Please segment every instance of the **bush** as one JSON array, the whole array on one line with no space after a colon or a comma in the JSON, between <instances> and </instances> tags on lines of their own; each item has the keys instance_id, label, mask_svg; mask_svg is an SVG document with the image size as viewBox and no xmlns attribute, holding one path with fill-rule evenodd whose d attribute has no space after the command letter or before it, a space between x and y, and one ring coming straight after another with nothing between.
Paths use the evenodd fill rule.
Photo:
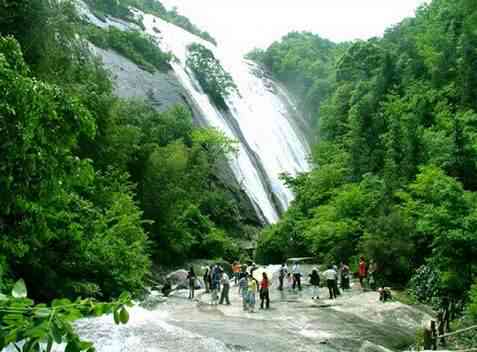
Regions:
<instances>
[{"instance_id":1,"label":"bush","mask_svg":"<svg viewBox=\"0 0 477 352\"><path fill-rule=\"evenodd\" d=\"M361 251L366 258L373 259L378 266L377 273L379 283L387 285L391 283L405 286L412 274L413 268L413 259L415 250L412 244L409 240L410 227L399 213L395 212L385 216L380 216L369 221L368 230L362 238L359 245Z\"/></svg>"},{"instance_id":2,"label":"bush","mask_svg":"<svg viewBox=\"0 0 477 352\"><path fill-rule=\"evenodd\" d=\"M98 47L105 49L112 49L123 55L147 71L153 73L156 69L162 71L166 71L170 68L169 63L172 57L171 53L165 53L154 43L153 39L138 31L122 31L114 27L110 27L107 29L103 29L92 26L88 26L85 32L86 38Z\"/></svg>"},{"instance_id":3,"label":"bush","mask_svg":"<svg viewBox=\"0 0 477 352\"><path fill-rule=\"evenodd\" d=\"M424 265L417 269L415 273L411 279L409 283L409 288L410 294L416 298L420 302L424 303L431 304L435 307L439 307L440 299L439 301L441 282L441 273L429 266Z\"/></svg>"},{"instance_id":4,"label":"bush","mask_svg":"<svg viewBox=\"0 0 477 352\"><path fill-rule=\"evenodd\" d=\"M472 287L469 293L469 302L467 310L468 314L471 318L473 321L477 322L477 281Z\"/></svg>"},{"instance_id":5,"label":"bush","mask_svg":"<svg viewBox=\"0 0 477 352\"><path fill-rule=\"evenodd\" d=\"M97 285L105 296L113 296L124 290L137 290L142 284L145 274L148 270L148 259L146 237L141 225L141 212L133 200L132 187L122 173L101 173L96 171L90 159L82 159L76 155L79 138L93 140L96 130L96 122L88 111L79 101L77 96L68 94L59 87L31 78L25 64L18 44L13 38L0 38L0 130L5 132L0 149L0 163L3 169L0 174L1 194L0 220L2 224L0 235L0 250L7 259L13 276L37 283L31 288L35 298L49 299L59 294L74 296L71 287L81 288L74 283L89 283Z\"/></svg>"},{"instance_id":6,"label":"bush","mask_svg":"<svg viewBox=\"0 0 477 352\"><path fill-rule=\"evenodd\" d=\"M4 256L0 256L0 292L1 292L6 289L7 283L7 266L6 259Z\"/></svg>"},{"instance_id":7,"label":"bush","mask_svg":"<svg viewBox=\"0 0 477 352\"><path fill-rule=\"evenodd\" d=\"M228 97L233 90L238 90L231 76L223 68L212 52L201 44L194 43L188 47L188 57L186 62L187 66L191 69L205 93L209 96L216 106L224 110L228 109L225 98Z\"/></svg>"}]
</instances>

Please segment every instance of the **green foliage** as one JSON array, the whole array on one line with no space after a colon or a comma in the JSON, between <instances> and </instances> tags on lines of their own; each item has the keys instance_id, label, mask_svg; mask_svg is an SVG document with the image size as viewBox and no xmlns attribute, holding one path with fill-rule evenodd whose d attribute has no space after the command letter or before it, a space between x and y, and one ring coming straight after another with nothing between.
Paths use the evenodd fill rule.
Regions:
<instances>
[{"instance_id":1,"label":"green foliage","mask_svg":"<svg viewBox=\"0 0 477 352\"><path fill-rule=\"evenodd\" d=\"M395 211L388 214L379 215L373 218L367 226L367 230L363 236L358 246L360 252L364 254L366 258L371 258L379 265L377 277L378 284L385 285L392 283L401 285L405 285L410 278L416 263L418 260L415 246L409 239L409 235L412 228L405 217L400 213Z\"/></svg>"},{"instance_id":2,"label":"green foliage","mask_svg":"<svg viewBox=\"0 0 477 352\"><path fill-rule=\"evenodd\" d=\"M266 52L265 50L258 48L254 48L254 49L245 55L245 58L249 60L254 61L257 63L264 64Z\"/></svg>"},{"instance_id":3,"label":"green foliage","mask_svg":"<svg viewBox=\"0 0 477 352\"><path fill-rule=\"evenodd\" d=\"M169 62L173 56L169 53L163 53L160 49L154 42L153 38L149 37L138 31L122 31L112 26L107 29L103 29L92 26L88 26L85 32L86 38L94 44L104 49L112 49L116 51L120 54L128 58L142 68L152 73L156 70L167 71L170 67Z\"/></svg>"},{"instance_id":4,"label":"green foliage","mask_svg":"<svg viewBox=\"0 0 477 352\"><path fill-rule=\"evenodd\" d=\"M125 290L135 293L141 290L150 264L149 254L153 254L156 262L167 264L196 256L233 257L237 255L233 236L245 228L234 197L216 178L218 164L236 150L235 143L215 130L195 129L190 113L185 107L177 107L165 113L159 113L145 103L124 101L113 96L113 86L108 73L92 56L84 39L85 31L104 47L112 48L153 70L165 68L170 57L162 53L147 39L136 32L104 31L81 25L72 5L68 1L30 0L21 2L0 2L0 10L9 16L0 18L0 33L15 37L0 37L0 177L0 290L8 287L13 280L22 277L28 282L36 282L29 289L33 298L45 301L57 297L113 297ZM106 13L120 2L97 2ZM127 320L127 314L119 310L116 319Z\"/></svg>"},{"instance_id":5,"label":"green foliage","mask_svg":"<svg viewBox=\"0 0 477 352\"><path fill-rule=\"evenodd\" d=\"M82 48L73 39L75 35L74 25L79 22L73 3L69 1L27 0L23 1L5 0L0 3L0 36L12 35L20 43L23 53L26 62L35 73L37 77L43 78L47 77L51 78L64 77L65 73L71 70L72 64L76 63L76 55Z\"/></svg>"},{"instance_id":6,"label":"green foliage","mask_svg":"<svg viewBox=\"0 0 477 352\"><path fill-rule=\"evenodd\" d=\"M233 90L237 91L237 88L231 76L223 68L220 63L215 57L211 50L200 44L195 43L188 46L188 55L186 63L187 65L192 71L204 91L210 98L214 102L216 106L224 110L228 109L225 98L229 96Z\"/></svg>"},{"instance_id":7,"label":"green foliage","mask_svg":"<svg viewBox=\"0 0 477 352\"><path fill-rule=\"evenodd\" d=\"M477 284L474 284L469 292L469 298L468 313L471 318L476 322L477 322Z\"/></svg>"},{"instance_id":8,"label":"green foliage","mask_svg":"<svg viewBox=\"0 0 477 352\"><path fill-rule=\"evenodd\" d=\"M0 350L10 345L15 346L17 350L28 351L41 351L50 352L55 344L65 344L65 351L88 352L96 351L92 343L82 340L73 329L72 322L77 319L87 316L98 316L113 313L116 324L126 324L130 318L126 308L132 306L130 295L126 293L121 294L118 300L108 303L98 302L92 299L78 299L73 302L67 299L53 300L49 306L45 304L34 304L33 300L28 298L25 282L21 279L14 284L10 295L0 294Z\"/></svg>"},{"instance_id":9,"label":"green foliage","mask_svg":"<svg viewBox=\"0 0 477 352\"><path fill-rule=\"evenodd\" d=\"M453 291L461 291L465 287L469 287L472 281L472 268L476 254L475 249L477 238L474 225L476 203L474 194L464 191L461 184L454 179L446 175L439 169L435 167L427 167L422 169L421 173L417 176L416 181L409 186L410 193L403 193L399 195L404 199L403 210L415 224L414 240L421 254L425 253L432 256L433 265L444 272L453 272L458 273L460 284L449 289Z\"/></svg>"},{"instance_id":10,"label":"green foliage","mask_svg":"<svg viewBox=\"0 0 477 352\"><path fill-rule=\"evenodd\" d=\"M134 203L131 188L125 177L114 173L96 173L90 160L77 157L74 151L80 138L93 138L96 126L92 116L76 97L67 95L61 88L27 77L28 71L21 58L19 47L13 39L1 38L0 43L0 89L2 93L0 108L0 129L5 139L0 147L2 174L0 181L3 191L1 196L2 208L0 215L3 225L0 232L0 246L10 262L15 262L15 274L38 283L31 291L38 297L51 298L53 292L61 292L65 295L74 296L85 293L77 290L88 282L96 284L96 293L110 297L125 289L136 290L140 288L149 263L146 248L146 237L141 225L141 213ZM59 263L52 268L51 262ZM11 241L13 235L17 240Z\"/></svg>"},{"instance_id":11,"label":"green foliage","mask_svg":"<svg viewBox=\"0 0 477 352\"><path fill-rule=\"evenodd\" d=\"M273 43L266 51L256 49L247 54L247 58L255 61L263 65L279 80L285 83L298 99L301 109L309 114L310 121L315 125L318 121L318 115L321 105L331 93L332 85L334 78L334 65L343 50L349 44L342 44L338 45L309 32L292 32L283 37L281 41Z\"/></svg>"},{"instance_id":12,"label":"green foliage","mask_svg":"<svg viewBox=\"0 0 477 352\"><path fill-rule=\"evenodd\" d=\"M439 307L439 302L438 297L440 296L441 278L441 273L435 269L429 266L423 265L415 271L415 273L409 283L409 292L417 301L422 302L433 305L435 307Z\"/></svg>"},{"instance_id":13,"label":"green foliage","mask_svg":"<svg viewBox=\"0 0 477 352\"><path fill-rule=\"evenodd\" d=\"M262 232L257 255L276 261L295 254L298 247L302 249L301 255L313 254L327 261L349 260L361 254L377 262L379 279L388 284L405 284L416 269L426 264L411 280L411 287L420 300L438 300L445 296L460 302L475 279L477 236L476 216L477 200L476 113L477 109L475 72L477 60L476 43L477 8L473 2L466 0L437 0L419 9L415 18L407 19L386 31L384 37L344 44L339 46L307 33L291 33L265 51L255 51L249 56L266 66L296 94L302 97L310 95L316 86L317 98L311 100L320 141L313 153L315 167L310 173L286 180L296 193L296 199L280 222Z\"/></svg>"},{"instance_id":14,"label":"green foliage","mask_svg":"<svg viewBox=\"0 0 477 352\"><path fill-rule=\"evenodd\" d=\"M120 18L125 20L129 20L133 19L133 15L128 8L129 4L125 1L121 0L122 1L114 0L87 0L86 2L101 18L103 14L108 14L114 17Z\"/></svg>"}]
</instances>

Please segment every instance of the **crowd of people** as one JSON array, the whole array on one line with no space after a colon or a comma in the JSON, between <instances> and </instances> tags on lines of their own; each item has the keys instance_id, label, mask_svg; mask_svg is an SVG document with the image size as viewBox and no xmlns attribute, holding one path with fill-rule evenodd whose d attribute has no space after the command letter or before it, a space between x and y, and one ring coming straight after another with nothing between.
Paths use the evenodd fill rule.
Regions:
<instances>
[{"instance_id":1,"label":"crowd of people","mask_svg":"<svg viewBox=\"0 0 477 352\"><path fill-rule=\"evenodd\" d=\"M244 310L254 312L258 294L260 301L260 309L269 309L270 305L270 296L269 289L271 285L267 273L263 272L262 277L260 281L255 278L253 272L258 268L254 263L249 267L234 263L232 266L232 271L234 284L238 287L238 294L242 297ZM205 293L211 293L211 305L223 304L230 305L230 293L231 279L220 265L217 264L211 267L206 267L202 278L204 283ZM189 288L189 299L194 299L194 291L196 284L196 276L192 267L188 272Z\"/></svg>"},{"instance_id":2,"label":"crowd of people","mask_svg":"<svg viewBox=\"0 0 477 352\"><path fill-rule=\"evenodd\" d=\"M326 285L329 291L329 295L330 299L334 299L340 295L339 285L343 290L350 289L350 270L349 266L342 262L339 269L336 265L331 265L320 275L318 268L314 267L308 276L310 285L312 289L312 299L319 299L319 289L322 282L321 276L325 279ZM301 292L302 286L301 282L303 275L299 263L294 263L290 272L286 264L283 264L279 270L278 285L278 289L281 290L288 289L294 291L297 289Z\"/></svg>"},{"instance_id":3,"label":"crowd of people","mask_svg":"<svg viewBox=\"0 0 477 352\"><path fill-rule=\"evenodd\" d=\"M270 291L272 283L266 272L262 272L258 280L253 272L259 268L254 263L249 266L235 262L230 269L233 276L229 277L225 270L218 264L205 268L202 279L204 284L205 293L210 293L211 305L223 304L230 305L230 297L231 281L237 289L242 301L244 311L255 312L258 297L260 301L260 309L270 309ZM343 262L339 265L329 265L326 270L320 273L318 268L314 267L308 275L308 281L312 294L311 299L320 299L320 286L328 288L329 299L335 299L340 296L342 291L350 289L350 285L353 274L347 264ZM282 264L278 272L278 290L301 291L302 287L303 274L299 262L295 261L290 271L286 263ZM367 263L364 257L360 257L356 274L362 289L368 289L376 291L376 281L377 265L373 260ZM192 266L187 275L189 287L189 299L194 299L197 282L197 277ZM391 299L391 291L381 286L378 290L380 300L385 301Z\"/></svg>"}]
</instances>

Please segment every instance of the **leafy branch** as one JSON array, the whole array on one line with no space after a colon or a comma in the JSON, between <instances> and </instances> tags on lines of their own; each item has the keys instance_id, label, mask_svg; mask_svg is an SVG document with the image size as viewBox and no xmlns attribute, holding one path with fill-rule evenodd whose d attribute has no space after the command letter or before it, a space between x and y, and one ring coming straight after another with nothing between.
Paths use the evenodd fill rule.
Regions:
<instances>
[{"instance_id":1,"label":"leafy branch","mask_svg":"<svg viewBox=\"0 0 477 352\"><path fill-rule=\"evenodd\" d=\"M130 318L126 307L132 307L130 293L123 293L118 300L109 303L99 302L91 298L83 299L79 298L73 302L67 299L54 299L49 306L45 304L34 304L34 301L28 298L25 282L21 278L13 287L10 295L0 294L0 350L11 344L20 352L50 352L54 344L66 343L65 352L94 352L95 348L91 342L82 340L74 330L72 322L86 316L98 316L113 313L115 324L126 324Z\"/></svg>"}]
</instances>

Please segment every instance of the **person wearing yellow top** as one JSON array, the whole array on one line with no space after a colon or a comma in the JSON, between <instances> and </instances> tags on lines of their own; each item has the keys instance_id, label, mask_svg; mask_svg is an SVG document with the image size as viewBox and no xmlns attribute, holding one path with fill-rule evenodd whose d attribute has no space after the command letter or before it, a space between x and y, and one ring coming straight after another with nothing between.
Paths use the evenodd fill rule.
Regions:
<instances>
[{"instance_id":1,"label":"person wearing yellow top","mask_svg":"<svg viewBox=\"0 0 477 352\"><path fill-rule=\"evenodd\" d=\"M256 294L258 290L258 287L257 282L253 277L252 275L249 276L248 287L248 302L249 310L250 312L254 312L256 301Z\"/></svg>"}]
</instances>

